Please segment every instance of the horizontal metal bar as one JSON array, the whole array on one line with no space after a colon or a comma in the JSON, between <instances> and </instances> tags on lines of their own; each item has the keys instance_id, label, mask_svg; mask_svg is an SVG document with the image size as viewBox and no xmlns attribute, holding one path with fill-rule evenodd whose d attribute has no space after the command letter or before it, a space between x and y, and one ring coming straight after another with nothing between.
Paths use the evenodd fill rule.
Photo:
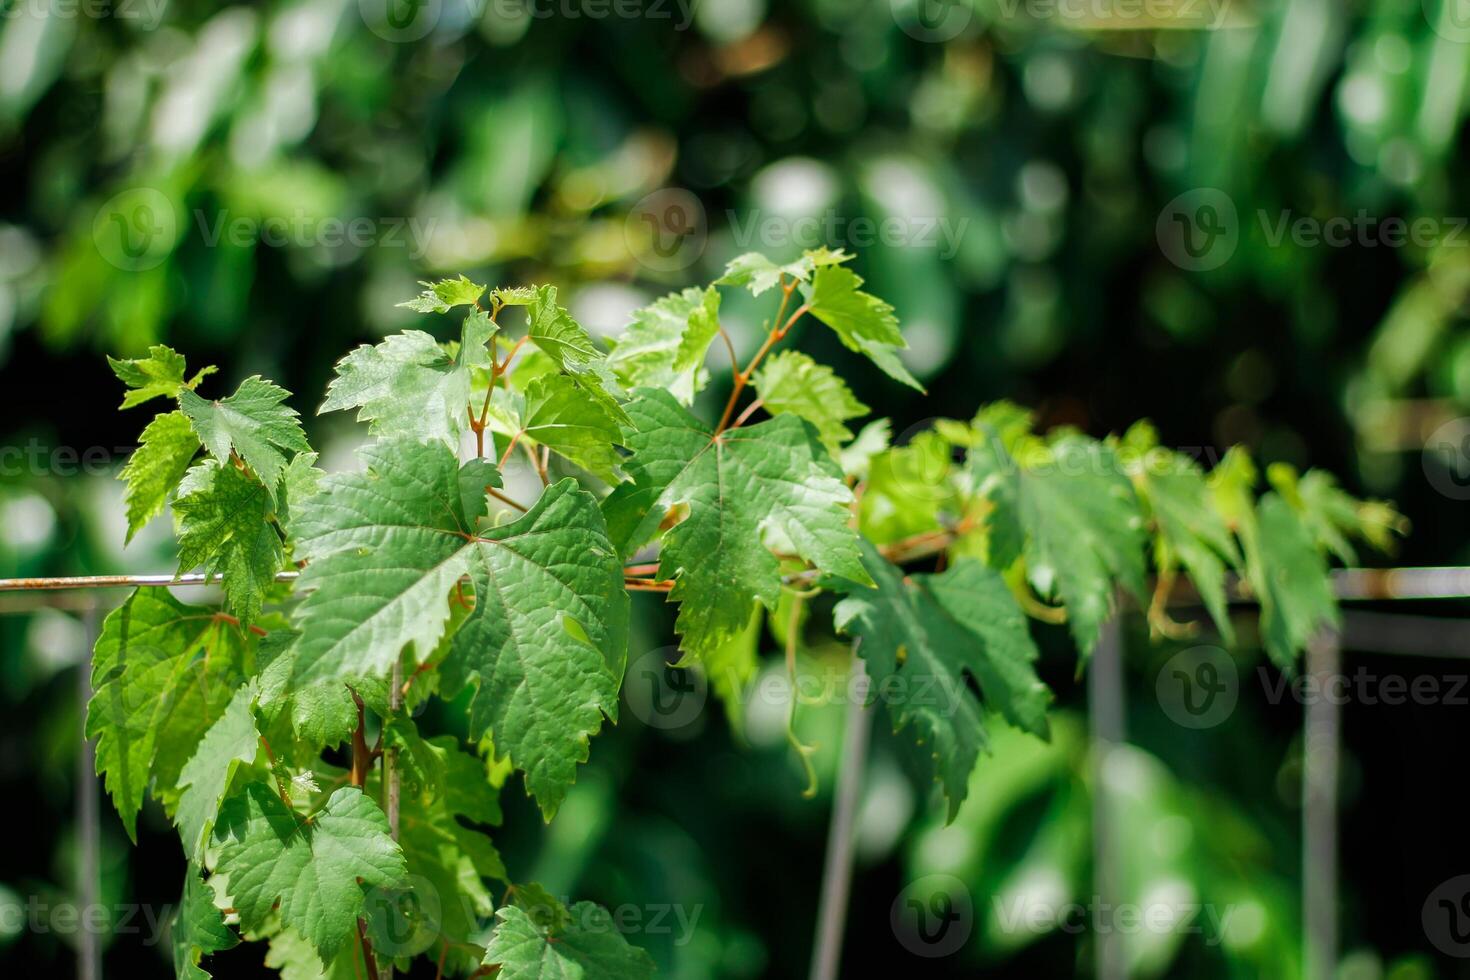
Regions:
<instances>
[{"instance_id":1,"label":"horizontal metal bar","mask_svg":"<svg viewBox=\"0 0 1470 980\"><path fill-rule=\"evenodd\" d=\"M97 588L123 588L220 585L223 576L198 573L190 573L177 576L165 574L80 576L70 577L43 577L0 579L0 592L46 591ZM274 577L277 582L293 581L300 576L298 571L281 571Z\"/></svg>"},{"instance_id":2,"label":"horizontal metal bar","mask_svg":"<svg viewBox=\"0 0 1470 980\"><path fill-rule=\"evenodd\" d=\"M1379 569L1339 569L1332 572L1333 589L1340 600L1351 601L1470 598L1470 567L1414 567ZM109 575L0 579L0 592L18 592L102 588L165 587L219 585L222 576L189 573L177 576L165 574ZM1253 603L1255 599L1244 580L1234 579L1227 586L1231 602ZM1185 582L1177 590L1171 602L1188 605L1199 603L1197 593ZM276 574L277 582L293 581L300 576L299 571L283 571Z\"/></svg>"}]
</instances>

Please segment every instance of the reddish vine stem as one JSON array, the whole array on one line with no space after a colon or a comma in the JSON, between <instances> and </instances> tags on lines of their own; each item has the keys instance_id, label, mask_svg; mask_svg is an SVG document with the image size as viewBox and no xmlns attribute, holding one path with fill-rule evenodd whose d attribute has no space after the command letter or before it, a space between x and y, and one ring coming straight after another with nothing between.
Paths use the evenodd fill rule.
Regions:
<instances>
[{"instance_id":1,"label":"reddish vine stem","mask_svg":"<svg viewBox=\"0 0 1470 980\"><path fill-rule=\"evenodd\" d=\"M349 688L357 713L357 725L352 735L352 757L350 781L352 786L361 789L365 787L368 773L375 755L366 742L365 735L365 704L356 691Z\"/></svg>"},{"instance_id":2,"label":"reddish vine stem","mask_svg":"<svg viewBox=\"0 0 1470 980\"><path fill-rule=\"evenodd\" d=\"M771 328L764 342L744 368L734 375L734 386L716 430L716 436L727 429L740 395L752 377L755 369L774 345L783 339L799 317L808 310L807 303L801 306L783 322L791 297L797 286L795 278L788 282L784 272L781 277L782 300Z\"/></svg>"},{"instance_id":3,"label":"reddish vine stem","mask_svg":"<svg viewBox=\"0 0 1470 980\"><path fill-rule=\"evenodd\" d=\"M486 492L492 497L522 512L527 512L528 508L504 494L491 487L486 486Z\"/></svg>"},{"instance_id":4,"label":"reddish vine stem","mask_svg":"<svg viewBox=\"0 0 1470 980\"><path fill-rule=\"evenodd\" d=\"M358 937L363 955L365 971L369 978L374 978L378 976L377 964L372 949L371 942L366 933L366 926L363 919L358 919L356 924Z\"/></svg>"}]
</instances>

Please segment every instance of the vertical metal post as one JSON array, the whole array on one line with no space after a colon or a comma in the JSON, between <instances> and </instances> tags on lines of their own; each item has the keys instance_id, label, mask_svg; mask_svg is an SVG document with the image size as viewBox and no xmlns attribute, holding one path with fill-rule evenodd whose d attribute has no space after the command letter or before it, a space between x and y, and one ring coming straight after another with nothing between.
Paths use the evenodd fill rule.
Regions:
<instances>
[{"instance_id":1,"label":"vertical metal post","mask_svg":"<svg viewBox=\"0 0 1470 980\"><path fill-rule=\"evenodd\" d=\"M866 766L872 712L865 706L869 679L854 644L848 690L844 738L825 855L823 877L818 908L817 928L810 973L811 980L837 980L850 892L856 819Z\"/></svg>"},{"instance_id":2,"label":"vertical metal post","mask_svg":"<svg viewBox=\"0 0 1470 980\"><path fill-rule=\"evenodd\" d=\"M77 689L83 728L76 775L76 832L78 839L77 894L82 910L81 921L87 922L87 910L96 906L100 899L100 815L94 744L85 737L86 707L92 696L91 675L92 651L97 639L98 610L95 601L87 606L82 615L86 648L79 662ZM85 926L79 932L77 950L77 980L101 980L100 936Z\"/></svg>"},{"instance_id":3,"label":"vertical metal post","mask_svg":"<svg viewBox=\"0 0 1470 980\"><path fill-rule=\"evenodd\" d=\"M1097 912L1094 920L1095 974L1097 980L1122 980L1126 975L1125 949L1114 920L1121 889L1120 859L1117 844L1117 823L1107 777L1109 757L1125 740L1125 705L1121 629L1116 615L1104 626L1089 668L1088 687L1093 793L1093 899Z\"/></svg>"},{"instance_id":4,"label":"vertical metal post","mask_svg":"<svg viewBox=\"0 0 1470 980\"><path fill-rule=\"evenodd\" d=\"M1305 980L1330 980L1336 969L1338 946L1337 891L1338 790L1341 713L1333 681L1341 672L1340 636L1330 629L1319 634L1306 647L1306 667L1318 696L1309 698L1305 706L1302 781L1303 802L1302 823L1304 971Z\"/></svg>"}]
</instances>

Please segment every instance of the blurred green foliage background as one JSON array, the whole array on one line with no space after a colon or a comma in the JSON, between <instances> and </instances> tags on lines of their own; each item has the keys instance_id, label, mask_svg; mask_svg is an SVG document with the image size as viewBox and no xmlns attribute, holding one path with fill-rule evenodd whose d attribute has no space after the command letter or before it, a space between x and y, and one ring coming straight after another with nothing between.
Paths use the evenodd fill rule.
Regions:
<instances>
[{"instance_id":1,"label":"blurred green foliage background","mask_svg":"<svg viewBox=\"0 0 1470 980\"><path fill-rule=\"evenodd\" d=\"M1167 442L1211 454L1244 442L1263 460L1333 468L1355 492L1393 497L1417 525L1399 561L1439 565L1470 560L1459 470L1470 394L1470 241L1464 118L1470 103L1470 19L1448 0L852 0L394 0L263 2L0 0L0 576L170 570L171 538L161 526L124 549L120 488L112 478L143 422L114 411L120 393L102 358L165 341L235 380L258 371L288 386L311 417L336 358L415 319L397 307L421 278L462 272L493 285L553 281L590 330L617 333L632 310L671 289L709 280L735 253L846 246L875 292L896 306L928 399L895 385L815 331L797 343L839 369L900 434L1004 396L1098 435L1151 416ZM645 727L632 712L601 741L557 821L544 828L512 780L501 847L515 876L608 904L672 902L700 910L696 929L635 936L670 978L805 976L843 707L814 703L800 717L823 780L807 801L777 713L755 702L729 725L715 706L675 733ZM863 806L846 959L850 974L1059 976L1092 969L1087 930L1008 931L1002 901L1019 893L1086 903L1092 884L1085 698L1060 631L1038 626L1060 711L1050 747L1009 733L977 771L970 802L951 827L880 731ZM1171 652L1129 634L1130 748L1121 772L1128 894L1184 896L1235 911L1228 929L1128 942L1138 976L1289 977L1300 974L1300 708L1249 688L1228 725L1182 732L1158 711L1152 680ZM1419 919L1423 896L1470 861L1453 785L1464 731L1451 706L1347 708L1343 833L1344 977L1467 976L1427 940ZM0 860L0 908L75 897L77 677L87 638L76 612L0 596L0 788L10 829ZM161 814L145 819L136 850L104 808L103 902L175 903L183 864ZM973 936L959 953L916 960L889 921L906 885L936 873L959 876L975 901ZM1234 208L1235 239L1216 267L1193 271L1166 242L1171 203L1206 188ZM75 938L0 919L0 959L14 975L70 975ZM107 937L107 973L151 977L168 967L143 934ZM1370 232L1337 247L1276 232L1297 218L1358 220ZM671 644L670 618L655 598L639 595L633 660ZM328 468L346 465L362 433L340 420L307 420ZM839 670L842 656L818 608L802 640L804 670ZM729 295L724 320L746 353L771 311ZM1387 219L1433 221L1430 239L1393 247L1375 233ZM219 976L257 976L258 951L219 957ZM1453 672L1453 664L1350 657L1383 670ZM674 260L648 250L647 215L680 243ZM755 637L781 675L773 637Z\"/></svg>"}]
</instances>

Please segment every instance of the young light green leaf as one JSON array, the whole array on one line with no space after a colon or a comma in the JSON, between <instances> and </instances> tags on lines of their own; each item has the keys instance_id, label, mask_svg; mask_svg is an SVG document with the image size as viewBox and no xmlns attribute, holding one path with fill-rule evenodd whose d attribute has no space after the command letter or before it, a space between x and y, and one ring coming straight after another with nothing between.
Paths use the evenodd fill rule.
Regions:
<instances>
[{"instance_id":1,"label":"young light green leaf","mask_svg":"<svg viewBox=\"0 0 1470 980\"><path fill-rule=\"evenodd\" d=\"M528 337L544 352L555 360L562 369L572 374L586 373L593 365L605 362L606 356L593 339L557 301L558 292L555 286L544 285L535 287L535 297L528 304Z\"/></svg>"},{"instance_id":2,"label":"young light green leaf","mask_svg":"<svg viewBox=\"0 0 1470 980\"><path fill-rule=\"evenodd\" d=\"M897 319L890 305L860 289L863 280L850 270L840 265L826 265L816 268L807 302L811 315L831 328L848 349L864 354L889 376L919 391L925 390L902 364L895 352L907 346L899 329Z\"/></svg>"},{"instance_id":3,"label":"young light green leaf","mask_svg":"<svg viewBox=\"0 0 1470 980\"><path fill-rule=\"evenodd\" d=\"M486 290L485 286L477 284L461 275L455 278L447 278L432 282L424 281L419 282L425 288L419 295L410 300L396 305L423 313L446 313L456 306L475 305Z\"/></svg>"},{"instance_id":4,"label":"young light green leaf","mask_svg":"<svg viewBox=\"0 0 1470 980\"><path fill-rule=\"evenodd\" d=\"M287 464L286 452L309 452L310 448L295 410L283 404L290 393L256 375L244 380L233 395L219 401L207 401L188 389L179 392L180 406L208 451L223 464L229 464L232 452L237 453L259 478L273 499Z\"/></svg>"},{"instance_id":5,"label":"young light green leaf","mask_svg":"<svg viewBox=\"0 0 1470 980\"><path fill-rule=\"evenodd\" d=\"M627 942L607 911L589 902L578 903L569 909L559 906L530 911L514 905L504 906L497 913L498 922L483 960L485 966L498 966L497 980L648 980L655 974L654 964L649 954Z\"/></svg>"},{"instance_id":6,"label":"young light green leaf","mask_svg":"<svg viewBox=\"0 0 1470 980\"><path fill-rule=\"evenodd\" d=\"M908 537L941 530L962 516L963 503L957 482L958 471L952 460L950 446L934 431L918 433L908 444L888 449L873 456L868 467L866 488L858 507L859 527L868 540L880 545L889 544Z\"/></svg>"},{"instance_id":7,"label":"young light green leaf","mask_svg":"<svg viewBox=\"0 0 1470 980\"><path fill-rule=\"evenodd\" d=\"M181 772L179 786L182 791L175 818L186 854L192 862L201 862L222 801L239 765L253 763L260 749L260 737L253 711L256 695L255 685L251 683L238 688L222 716L206 732L196 751Z\"/></svg>"},{"instance_id":8,"label":"young light green leaf","mask_svg":"<svg viewBox=\"0 0 1470 980\"><path fill-rule=\"evenodd\" d=\"M176 489L200 447L200 443L189 421L181 412L173 411L158 415L143 431L138 449L132 455L118 477L126 484L124 495L128 525L125 541L129 542L139 530L162 511L169 495Z\"/></svg>"},{"instance_id":9,"label":"young light green leaf","mask_svg":"<svg viewBox=\"0 0 1470 980\"><path fill-rule=\"evenodd\" d=\"M164 345L150 346L148 357L129 359L108 358L108 362L115 374L130 390L126 392L120 409L128 409L156 397L174 398L184 389L192 389L217 368L211 366L203 368L189 381L185 383L186 362L184 356Z\"/></svg>"},{"instance_id":10,"label":"young light green leaf","mask_svg":"<svg viewBox=\"0 0 1470 980\"><path fill-rule=\"evenodd\" d=\"M292 930L282 930L271 937L264 962L266 967L279 971L279 980L364 980L359 951L350 943L344 946L329 964L324 965L313 945Z\"/></svg>"},{"instance_id":11,"label":"young light green leaf","mask_svg":"<svg viewBox=\"0 0 1470 980\"><path fill-rule=\"evenodd\" d=\"M799 259L785 264L777 264L762 254L753 252L740 255L730 261L716 285L745 286L753 296L758 296L779 284L783 275L797 282L809 282L817 268L838 265L851 260L853 256L841 250L831 250L825 247L805 252Z\"/></svg>"},{"instance_id":12,"label":"young light green leaf","mask_svg":"<svg viewBox=\"0 0 1470 980\"><path fill-rule=\"evenodd\" d=\"M635 507L646 507L628 540L637 544L651 536L669 510L688 508L688 517L665 534L659 573L660 580L675 579L671 599L681 603L676 629L683 635L682 648L698 659L745 629L758 600L770 610L779 602L781 583L779 562L763 540L767 534L780 534L796 554L826 572L865 583L856 535L847 522L852 494L811 426L790 415L716 435L666 392L642 388L628 411L636 426L625 438L634 455L624 466L634 477Z\"/></svg>"},{"instance_id":13,"label":"young light green leaf","mask_svg":"<svg viewBox=\"0 0 1470 980\"><path fill-rule=\"evenodd\" d=\"M201 880L199 868L191 861L186 870L182 896L169 925L170 942L177 980L209 980L210 974L200 967L202 957L235 947L241 940L224 922L220 912L213 903L211 889Z\"/></svg>"},{"instance_id":14,"label":"young light green leaf","mask_svg":"<svg viewBox=\"0 0 1470 980\"><path fill-rule=\"evenodd\" d=\"M264 487L234 466L207 460L191 469L183 481L173 507L179 528L179 574L198 567L209 574L222 574L227 604L244 625L248 625L259 616L265 595L285 561L281 536L271 522L273 502Z\"/></svg>"},{"instance_id":15,"label":"young light green leaf","mask_svg":"<svg viewBox=\"0 0 1470 980\"><path fill-rule=\"evenodd\" d=\"M702 289L692 287L678 293L672 293L635 313L633 322L621 337L609 358L609 363L620 382L630 387L644 386L668 389L683 404L688 405L707 380L703 365L708 348L718 333L720 295L714 287Z\"/></svg>"},{"instance_id":16,"label":"young light green leaf","mask_svg":"<svg viewBox=\"0 0 1470 980\"><path fill-rule=\"evenodd\" d=\"M336 365L336 376L318 413L358 408L357 420L371 422L371 432L386 437L442 440L457 448L470 396L471 383L470 366L477 359L489 360L484 345L491 334L472 329L471 323L490 322L481 314L468 317L458 357L451 357L430 334L415 329L391 336L376 346L360 346Z\"/></svg>"},{"instance_id":17,"label":"young light green leaf","mask_svg":"<svg viewBox=\"0 0 1470 980\"><path fill-rule=\"evenodd\" d=\"M214 830L219 849L214 871L225 876L225 891L245 933L259 933L278 914L280 923L310 941L326 965L354 932L368 887L395 888L405 883L406 869L403 854L390 835L387 819L375 801L357 788L339 787L318 812L306 818L289 809L266 782L253 782L223 804Z\"/></svg>"},{"instance_id":18,"label":"young light green leaf","mask_svg":"<svg viewBox=\"0 0 1470 980\"><path fill-rule=\"evenodd\" d=\"M829 583L848 594L834 609L834 623L839 630L861 638L858 650L868 665L874 691L906 691L910 696L884 698L897 733L911 727L911 737L931 755L934 772L949 802L951 820L967 795L970 774L982 749L988 745L982 707L993 708L1013 725L1040 737L1048 737L1046 710L1052 694L1034 673L1038 655L1025 618L999 573L965 557L941 574L906 576L864 541L864 564L876 584L870 588L839 582ZM969 691L967 677L972 677L979 686L984 705Z\"/></svg>"},{"instance_id":19,"label":"young light green leaf","mask_svg":"<svg viewBox=\"0 0 1470 980\"><path fill-rule=\"evenodd\" d=\"M536 378L526 387L523 431L535 442L548 447L568 460L609 483L618 482L616 470L620 457L614 445L621 442L621 427L602 399L589 396L585 388L564 375L552 374Z\"/></svg>"},{"instance_id":20,"label":"young light green leaf","mask_svg":"<svg viewBox=\"0 0 1470 980\"><path fill-rule=\"evenodd\" d=\"M86 735L97 740L97 766L130 837L134 837L136 816L151 780L156 780L154 795L166 801L177 798L175 788L182 769L213 720L218 717L240 681L239 666L245 639L238 629L216 618L212 609L186 605L162 589L138 589L106 618L95 648L92 675L94 694L88 706Z\"/></svg>"},{"instance_id":21,"label":"young light green leaf","mask_svg":"<svg viewBox=\"0 0 1470 980\"><path fill-rule=\"evenodd\" d=\"M492 299L501 306L512 307L527 306L536 300L536 287L528 286L520 286L518 287L500 287L492 290Z\"/></svg>"},{"instance_id":22,"label":"young light green leaf","mask_svg":"<svg viewBox=\"0 0 1470 980\"><path fill-rule=\"evenodd\" d=\"M855 397L844 381L829 367L819 364L805 354L787 349L767 358L755 374L753 383L766 411L771 415L794 414L812 423L817 429L824 444L835 458L853 433L842 423L868 413L869 408Z\"/></svg>"},{"instance_id":23,"label":"young light green leaf","mask_svg":"<svg viewBox=\"0 0 1470 980\"><path fill-rule=\"evenodd\" d=\"M850 479L863 480L867 478L873 458L878 454L889 448L891 441L891 421L885 417L873 421L864 426L850 444L843 448L839 455L839 461L844 472Z\"/></svg>"}]
</instances>

